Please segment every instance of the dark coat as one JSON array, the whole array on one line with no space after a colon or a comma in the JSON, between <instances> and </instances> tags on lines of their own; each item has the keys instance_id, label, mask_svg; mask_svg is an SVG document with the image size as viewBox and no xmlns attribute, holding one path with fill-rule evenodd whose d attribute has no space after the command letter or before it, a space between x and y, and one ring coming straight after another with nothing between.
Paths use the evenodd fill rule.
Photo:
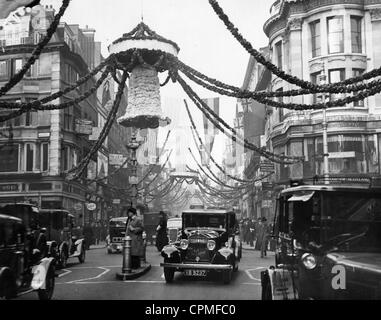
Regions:
<instances>
[{"instance_id":1,"label":"dark coat","mask_svg":"<svg viewBox=\"0 0 381 320\"><path fill-rule=\"evenodd\" d=\"M142 234L144 230L144 226L143 222L141 218L135 215L131 217L128 221L127 228L127 236L130 236L132 241L131 242L131 255L134 256L143 256L144 254L144 243Z\"/></svg>"},{"instance_id":2,"label":"dark coat","mask_svg":"<svg viewBox=\"0 0 381 320\"><path fill-rule=\"evenodd\" d=\"M258 226L257 237L256 249L260 250L260 249L263 243L266 247L266 245L268 241L269 233L269 228L267 223L263 223Z\"/></svg>"},{"instance_id":3,"label":"dark coat","mask_svg":"<svg viewBox=\"0 0 381 320\"><path fill-rule=\"evenodd\" d=\"M160 219L157 229L156 245L159 251L160 250L164 247L164 246L168 244L167 227L167 220L166 218L162 216Z\"/></svg>"}]
</instances>

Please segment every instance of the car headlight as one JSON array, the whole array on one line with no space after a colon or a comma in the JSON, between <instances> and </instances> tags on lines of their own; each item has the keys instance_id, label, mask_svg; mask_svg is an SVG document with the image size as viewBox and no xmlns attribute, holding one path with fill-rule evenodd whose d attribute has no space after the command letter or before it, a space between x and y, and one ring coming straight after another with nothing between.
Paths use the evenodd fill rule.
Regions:
<instances>
[{"instance_id":1,"label":"car headlight","mask_svg":"<svg viewBox=\"0 0 381 320\"><path fill-rule=\"evenodd\" d=\"M180 242L180 247L182 250L186 250L187 249L189 244L188 240L184 239L183 238Z\"/></svg>"},{"instance_id":2,"label":"car headlight","mask_svg":"<svg viewBox=\"0 0 381 320\"><path fill-rule=\"evenodd\" d=\"M216 246L216 242L214 240L210 240L207 242L207 246L208 250L212 251L213 250L214 250Z\"/></svg>"},{"instance_id":3,"label":"car headlight","mask_svg":"<svg viewBox=\"0 0 381 320\"><path fill-rule=\"evenodd\" d=\"M304 255L303 253L302 259L301 257L302 262L306 269L310 270L314 269L317 265L317 261L315 256L313 254L309 253L305 253Z\"/></svg>"}]
</instances>

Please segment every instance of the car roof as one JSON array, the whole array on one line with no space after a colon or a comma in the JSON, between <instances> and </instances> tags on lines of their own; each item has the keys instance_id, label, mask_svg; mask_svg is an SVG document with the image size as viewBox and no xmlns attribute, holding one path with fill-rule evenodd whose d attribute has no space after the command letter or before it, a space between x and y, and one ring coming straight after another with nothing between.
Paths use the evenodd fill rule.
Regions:
<instances>
[{"instance_id":1,"label":"car roof","mask_svg":"<svg viewBox=\"0 0 381 320\"><path fill-rule=\"evenodd\" d=\"M11 216L7 215L0 214L0 220L10 220L16 222L22 223L22 220L16 217Z\"/></svg>"},{"instance_id":2,"label":"car roof","mask_svg":"<svg viewBox=\"0 0 381 320\"><path fill-rule=\"evenodd\" d=\"M232 211L226 210L221 210L203 209L193 209L189 210L183 211L183 214L220 214L233 213Z\"/></svg>"},{"instance_id":3,"label":"car roof","mask_svg":"<svg viewBox=\"0 0 381 320\"><path fill-rule=\"evenodd\" d=\"M300 185L302 186L293 187L285 189L280 194L285 195L294 193L299 192L308 191L310 192L315 191L334 192L341 191L346 192L344 191L360 192L381 193L381 188L371 188L367 185Z\"/></svg>"}]
</instances>

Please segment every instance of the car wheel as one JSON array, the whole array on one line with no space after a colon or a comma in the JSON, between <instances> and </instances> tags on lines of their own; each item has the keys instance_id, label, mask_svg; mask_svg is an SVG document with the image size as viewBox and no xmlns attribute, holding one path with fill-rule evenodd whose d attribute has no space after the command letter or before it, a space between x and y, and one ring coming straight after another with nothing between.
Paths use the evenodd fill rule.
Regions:
<instances>
[{"instance_id":1,"label":"car wheel","mask_svg":"<svg viewBox=\"0 0 381 320\"><path fill-rule=\"evenodd\" d=\"M233 269L234 270L232 271L237 272L239 268L239 264L237 260L234 262Z\"/></svg>"},{"instance_id":2,"label":"car wheel","mask_svg":"<svg viewBox=\"0 0 381 320\"><path fill-rule=\"evenodd\" d=\"M38 292L38 296L40 300L51 300L54 292L55 282L55 273L54 268L50 268L46 278L46 288L44 289L39 289Z\"/></svg>"},{"instance_id":3,"label":"car wheel","mask_svg":"<svg viewBox=\"0 0 381 320\"><path fill-rule=\"evenodd\" d=\"M173 282L175 270L172 268L164 268L164 273L165 279L167 283L171 283Z\"/></svg>"},{"instance_id":4,"label":"car wheel","mask_svg":"<svg viewBox=\"0 0 381 320\"><path fill-rule=\"evenodd\" d=\"M62 250L60 254L60 267L62 268L66 268L67 264L67 262L68 258L66 253L65 250Z\"/></svg>"},{"instance_id":5,"label":"car wheel","mask_svg":"<svg viewBox=\"0 0 381 320\"><path fill-rule=\"evenodd\" d=\"M86 254L85 248L82 247L82 250L80 256L78 258L80 263L84 263L85 262Z\"/></svg>"},{"instance_id":6,"label":"car wheel","mask_svg":"<svg viewBox=\"0 0 381 320\"><path fill-rule=\"evenodd\" d=\"M5 299L8 300L15 298L17 295L16 283L15 282L13 278L14 277L8 276L10 277L5 277L4 281L5 282L1 283L2 287L2 294Z\"/></svg>"},{"instance_id":7,"label":"car wheel","mask_svg":"<svg viewBox=\"0 0 381 320\"><path fill-rule=\"evenodd\" d=\"M223 273L223 283L225 284L229 284L231 282L232 278L232 272L229 270L225 271Z\"/></svg>"},{"instance_id":8,"label":"car wheel","mask_svg":"<svg viewBox=\"0 0 381 320\"><path fill-rule=\"evenodd\" d=\"M111 249L107 249L107 254L111 254L112 252L112 250Z\"/></svg>"}]
</instances>

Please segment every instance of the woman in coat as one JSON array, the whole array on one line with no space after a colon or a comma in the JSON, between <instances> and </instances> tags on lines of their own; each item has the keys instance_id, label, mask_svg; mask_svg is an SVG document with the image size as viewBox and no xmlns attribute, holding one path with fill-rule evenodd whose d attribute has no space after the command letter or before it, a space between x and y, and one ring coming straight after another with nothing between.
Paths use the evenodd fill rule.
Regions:
<instances>
[{"instance_id":1,"label":"woman in coat","mask_svg":"<svg viewBox=\"0 0 381 320\"><path fill-rule=\"evenodd\" d=\"M164 246L168 244L167 225L167 219L166 214L162 211L161 210L159 214L160 218L159 223L157 227L156 246L159 252L163 249Z\"/></svg>"},{"instance_id":2,"label":"woman in coat","mask_svg":"<svg viewBox=\"0 0 381 320\"><path fill-rule=\"evenodd\" d=\"M144 242L142 234L143 234L144 228L143 222L141 218L137 216L137 211L133 208L129 208L128 211L127 232L127 236L131 236L131 268L136 269L140 268L140 260L143 255L144 257Z\"/></svg>"}]
</instances>

